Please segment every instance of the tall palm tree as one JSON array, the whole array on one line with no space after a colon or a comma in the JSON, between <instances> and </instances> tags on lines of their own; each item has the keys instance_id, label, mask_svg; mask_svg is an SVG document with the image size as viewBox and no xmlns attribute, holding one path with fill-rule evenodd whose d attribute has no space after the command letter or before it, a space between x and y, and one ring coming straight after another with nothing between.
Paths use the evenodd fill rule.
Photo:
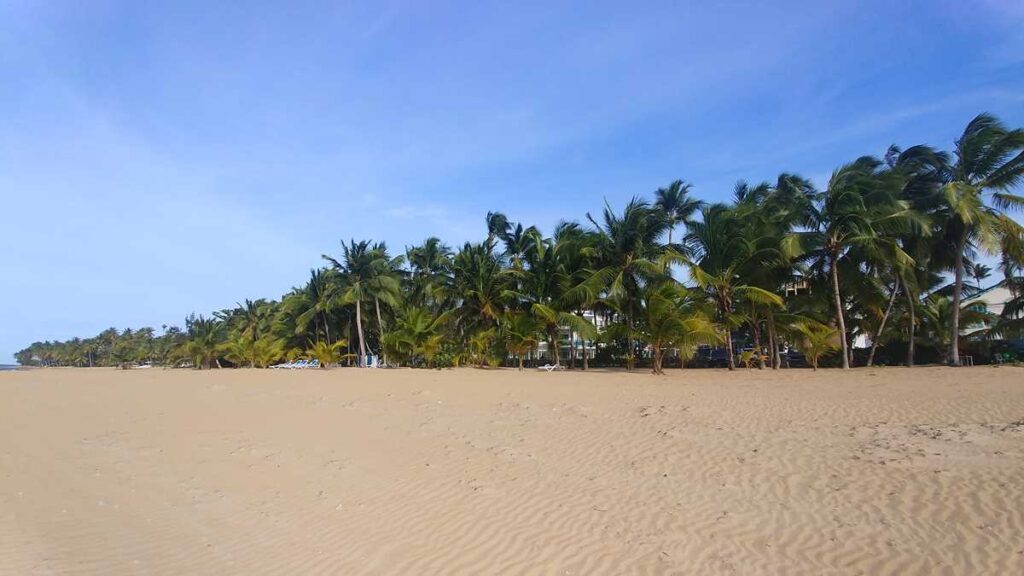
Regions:
<instances>
[{"instance_id":1,"label":"tall palm tree","mask_svg":"<svg viewBox=\"0 0 1024 576\"><path fill-rule=\"evenodd\" d=\"M1024 237L1024 228L1007 215L1006 210L1024 208L1024 198L1009 192L1024 179L1024 130L1007 128L991 114L980 114L971 121L956 141L953 153L954 159L942 191L944 196L943 249L952 251L953 286L948 357L951 365L960 366L959 343L960 313L967 252L973 245L990 252L996 252L1002 242L1020 243Z\"/></svg>"},{"instance_id":2,"label":"tall palm tree","mask_svg":"<svg viewBox=\"0 0 1024 576\"><path fill-rule=\"evenodd\" d=\"M693 258L689 263L691 275L698 286L715 305L717 310L717 319L724 329L729 371L735 369L735 358L732 339L732 330L744 319L737 312L735 304L739 300L765 305L781 306L783 300L776 294L750 283L743 273L761 262L767 262L778 257L778 251L764 248L756 227L744 226L742 214L722 203L704 207L701 220L690 224L685 240L686 245L693 253Z\"/></svg>"},{"instance_id":3,"label":"tall palm tree","mask_svg":"<svg viewBox=\"0 0 1024 576\"><path fill-rule=\"evenodd\" d=\"M570 296L572 281L572 270L565 265L572 262L565 258L567 252L578 248L563 235L563 241L559 243L549 238L542 238L540 232L533 228L528 234L532 237L527 243L527 251L524 255L525 269L521 271L513 269L512 274L519 279L519 290L510 295L521 302L528 312L538 318L544 327L552 357L556 365L561 364L559 332L564 327L586 338L597 337L597 332L593 325L581 316L573 312L573 306L579 302Z\"/></svg>"},{"instance_id":4,"label":"tall palm tree","mask_svg":"<svg viewBox=\"0 0 1024 576\"><path fill-rule=\"evenodd\" d=\"M373 245L371 250L375 256L371 268L371 275L367 283L368 296L373 299L377 322L379 340L383 342L386 335L381 309L382 302L390 309L397 307L402 297L400 275L399 270L404 260L403 256L390 257L385 243L381 242ZM386 352L382 350L382 359L386 365L387 361Z\"/></svg>"},{"instance_id":5,"label":"tall palm tree","mask_svg":"<svg viewBox=\"0 0 1024 576\"><path fill-rule=\"evenodd\" d=\"M382 275L378 273L384 265L381 260L386 260L379 251L374 249L370 241L364 240L357 242L353 239L347 244L342 242L342 261L326 255L321 255L341 276L341 299L344 304L354 305L360 357L357 364L361 367L366 367L367 344L362 321L362 303L370 298L372 288Z\"/></svg>"},{"instance_id":6,"label":"tall palm tree","mask_svg":"<svg viewBox=\"0 0 1024 576\"><path fill-rule=\"evenodd\" d=\"M666 263L672 260L682 260L672 251L666 251L659 241L668 229L668 222L646 202L634 197L626 206L621 215L617 214L606 204L601 222L588 214L588 219L594 227L594 248L599 268L593 271L586 285L591 293L602 292L608 300L615 301L618 309L624 317L627 328L627 370L632 370L635 358L635 320L639 313L641 288L645 283L667 275Z\"/></svg>"},{"instance_id":7,"label":"tall palm tree","mask_svg":"<svg viewBox=\"0 0 1024 576\"><path fill-rule=\"evenodd\" d=\"M407 276L406 296L405 300L414 306L425 307L438 313L446 304L443 296L451 292L452 249L435 237L426 238L422 245L406 248L406 259L409 269Z\"/></svg>"},{"instance_id":8,"label":"tall palm tree","mask_svg":"<svg viewBox=\"0 0 1024 576\"><path fill-rule=\"evenodd\" d=\"M817 270L827 272L831 282L834 310L843 357L842 368L850 368L850 352L845 310L840 285L840 262L854 246L866 252L881 252L884 245L894 259L904 265L912 264L912 259L896 245L896 236L913 228L912 224L920 224L919 215L908 207L907 203L898 199L893 179L882 172L880 160L870 157L863 157L833 172L828 188L817 205L811 211L808 225L809 231L792 234L794 253L802 252L814 262ZM923 235L928 229L917 227Z\"/></svg>"},{"instance_id":9,"label":"tall palm tree","mask_svg":"<svg viewBox=\"0 0 1024 576\"><path fill-rule=\"evenodd\" d=\"M693 185L681 180L675 180L666 187L657 189L655 193L655 199L654 206L661 211L668 224L668 245L673 245L673 233L676 226L687 223L704 203L689 196Z\"/></svg>"},{"instance_id":10,"label":"tall palm tree","mask_svg":"<svg viewBox=\"0 0 1024 576\"><path fill-rule=\"evenodd\" d=\"M493 242L475 244L467 242L453 259L453 282L451 290L458 302L456 306L459 325L468 332L475 328L489 328L498 325L506 306L510 275L501 267L501 262L494 252Z\"/></svg>"}]
</instances>

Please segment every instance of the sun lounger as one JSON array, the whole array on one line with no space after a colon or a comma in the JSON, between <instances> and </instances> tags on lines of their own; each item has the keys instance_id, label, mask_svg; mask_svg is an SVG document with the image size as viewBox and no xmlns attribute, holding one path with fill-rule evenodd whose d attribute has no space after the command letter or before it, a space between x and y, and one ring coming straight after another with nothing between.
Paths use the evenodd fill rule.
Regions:
<instances>
[{"instance_id":1,"label":"sun lounger","mask_svg":"<svg viewBox=\"0 0 1024 576\"><path fill-rule=\"evenodd\" d=\"M318 359L314 359L309 363L307 367L310 368L318 368L320 367L320 363Z\"/></svg>"},{"instance_id":2,"label":"sun lounger","mask_svg":"<svg viewBox=\"0 0 1024 576\"><path fill-rule=\"evenodd\" d=\"M565 367L559 364L553 364L555 365L546 364L537 368L541 370L549 372L565 370Z\"/></svg>"},{"instance_id":3,"label":"sun lounger","mask_svg":"<svg viewBox=\"0 0 1024 576\"><path fill-rule=\"evenodd\" d=\"M307 360L298 360L289 368L296 369L302 369L307 368L309 364Z\"/></svg>"},{"instance_id":4,"label":"sun lounger","mask_svg":"<svg viewBox=\"0 0 1024 576\"><path fill-rule=\"evenodd\" d=\"M294 364L290 362L283 362L285 363L274 364L276 365L271 365L270 368L276 369L287 368L291 368Z\"/></svg>"}]
</instances>

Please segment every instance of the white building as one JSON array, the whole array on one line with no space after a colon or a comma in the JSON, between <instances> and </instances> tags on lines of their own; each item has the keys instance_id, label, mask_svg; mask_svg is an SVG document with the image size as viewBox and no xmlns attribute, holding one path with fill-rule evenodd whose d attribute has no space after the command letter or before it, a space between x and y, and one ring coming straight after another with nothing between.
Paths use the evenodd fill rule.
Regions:
<instances>
[{"instance_id":1,"label":"white building","mask_svg":"<svg viewBox=\"0 0 1024 576\"><path fill-rule=\"evenodd\" d=\"M1015 297L1006 285L1005 281L996 284L977 293L963 300L963 306L981 312L986 312L998 316L1002 314L1006 304ZM982 325L961 327L961 334L967 335L986 327Z\"/></svg>"}]
</instances>

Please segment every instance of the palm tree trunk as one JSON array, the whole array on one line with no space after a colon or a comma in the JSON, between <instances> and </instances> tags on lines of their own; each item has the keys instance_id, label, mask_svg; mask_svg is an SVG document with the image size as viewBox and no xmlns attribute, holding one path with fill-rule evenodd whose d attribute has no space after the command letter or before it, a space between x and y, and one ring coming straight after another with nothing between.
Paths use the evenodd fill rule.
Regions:
<instances>
[{"instance_id":1,"label":"palm tree trunk","mask_svg":"<svg viewBox=\"0 0 1024 576\"><path fill-rule=\"evenodd\" d=\"M732 335L731 328L729 328L728 324L725 324L725 329L727 353L727 362L728 370L732 371L735 370L735 362L733 345L731 335Z\"/></svg>"},{"instance_id":2,"label":"palm tree trunk","mask_svg":"<svg viewBox=\"0 0 1024 576\"><path fill-rule=\"evenodd\" d=\"M374 300L378 325L380 336L380 340L382 360L383 364L387 365L387 361L386 352L383 344L384 338L384 329L380 309L379 302L379 298L375 296Z\"/></svg>"},{"instance_id":3,"label":"palm tree trunk","mask_svg":"<svg viewBox=\"0 0 1024 576\"><path fill-rule=\"evenodd\" d=\"M951 316L951 329L950 356L949 361L952 366L961 366L959 351L959 324L960 306L962 293L964 269L963 260L963 256L966 240L966 233L962 233L957 245L954 264L954 275L953 298Z\"/></svg>"},{"instance_id":4,"label":"palm tree trunk","mask_svg":"<svg viewBox=\"0 0 1024 576\"><path fill-rule=\"evenodd\" d=\"M628 313L627 316L628 333L627 340L628 347L626 361L627 359L627 371L632 371L635 363L634 355L635 351L635 345L633 337L633 320L632 313Z\"/></svg>"},{"instance_id":5,"label":"palm tree trunk","mask_svg":"<svg viewBox=\"0 0 1024 576\"><path fill-rule=\"evenodd\" d=\"M888 304L878 329L872 339L872 346L866 364L867 367L872 367L874 358L879 342L879 340L884 331L887 321L893 307L895 299L900 287L900 283L898 277L891 293Z\"/></svg>"},{"instance_id":6,"label":"palm tree trunk","mask_svg":"<svg viewBox=\"0 0 1024 576\"><path fill-rule=\"evenodd\" d=\"M663 353L660 342L654 342L654 357L652 363L652 374L658 375L659 374L663 374L661 367Z\"/></svg>"},{"instance_id":7,"label":"palm tree trunk","mask_svg":"<svg viewBox=\"0 0 1024 576\"><path fill-rule=\"evenodd\" d=\"M751 322L751 328L755 351L759 364L759 369L765 369L764 355L762 354L760 320L756 319Z\"/></svg>"},{"instance_id":8,"label":"palm tree trunk","mask_svg":"<svg viewBox=\"0 0 1024 576\"><path fill-rule=\"evenodd\" d=\"M904 290L908 305L909 324L908 325L908 347L906 361L906 367L914 367L915 347L916 316L915 305L915 299L908 285L904 284Z\"/></svg>"},{"instance_id":9,"label":"palm tree trunk","mask_svg":"<svg viewBox=\"0 0 1024 576\"><path fill-rule=\"evenodd\" d=\"M773 312L769 309L767 316L767 322L769 341L771 348L770 357L772 364L772 369L777 371L781 366L781 358L778 352L778 346L775 322Z\"/></svg>"},{"instance_id":10,"label":"palm tree trunk","mask_svg":"<svg viewBox=\"0 0 1024 576\"><path fill-rule=\"evenodd\" d=\"M589 353L587 349L587 342L585 338L582 340L583 354L583 369L584 371L588 370L589 364Z\"/></svg>"},{"instance_id":11,"label":"palm tree trunk","mask_svg":"<svg viewBox=\"0 0 1024 576\"><path fill-rule=\"evenodd\" d=\"M722 323L725 330L727 354L727 364L728 370L732 371L735 370L735 361L731 329L728 324L728 318L730 311L730 302L720 300L719 309L720 316L722 317Z\"/></svg>"},{"instance_id":12,"label":"palm tree trunk","mask_svg":"<svg viewBox=\"0 0 1024 576\"><path fill-rule=\"evenodd\" d=\"M521 351L517 356L518 356L518 370L523 372L524 368L524 355Z\"/></svg>"},{"instance_id":13,"label":"palm tree trunk","mask_svg":"<svg viewBox=\"0 0 1024 576\"><path fill-rule=\"evenodd\" d=\"M835 307L836 311L842 355L842 368L846 369L850 369L849 354L849 347L847 341L847 335L842 304L839 283L839 278L837 264L837 257L833 254L830 259L831 275Z\"/></svg>"},{"instance_id":14,"label":"palm tree trunk","mask_svg":"<svg viewBox=\"0 0 1024 576\"><path fill-rule=\"evenodd\" d=\"M361 300L357 299L356 315L356 319L359 342L360 357L358 363L358 367L365 367L365 360L366 352L364 336L361 318Z\"/></svg>"}]
</instances>

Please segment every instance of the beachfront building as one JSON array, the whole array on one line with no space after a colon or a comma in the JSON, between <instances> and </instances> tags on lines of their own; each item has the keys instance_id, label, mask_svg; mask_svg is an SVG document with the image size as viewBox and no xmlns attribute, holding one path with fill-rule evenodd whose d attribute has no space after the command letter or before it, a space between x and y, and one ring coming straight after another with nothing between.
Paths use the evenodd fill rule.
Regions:
<instances>
[{"instance_id":1,"label":"beachfront building","mask_svg":"<svg viewBox=\"0 0 1024 576\"><path fill-rule=\"evenodd\" d=\"M984 289L969 297L964 298L963 307L997 316L1001 316L1007 303L1015 297L1005 281L1003 281ZM982 324L976 324L967 326L961 326L961 335L970 335L989 326Z\"/></svg>"}]
</instances>

